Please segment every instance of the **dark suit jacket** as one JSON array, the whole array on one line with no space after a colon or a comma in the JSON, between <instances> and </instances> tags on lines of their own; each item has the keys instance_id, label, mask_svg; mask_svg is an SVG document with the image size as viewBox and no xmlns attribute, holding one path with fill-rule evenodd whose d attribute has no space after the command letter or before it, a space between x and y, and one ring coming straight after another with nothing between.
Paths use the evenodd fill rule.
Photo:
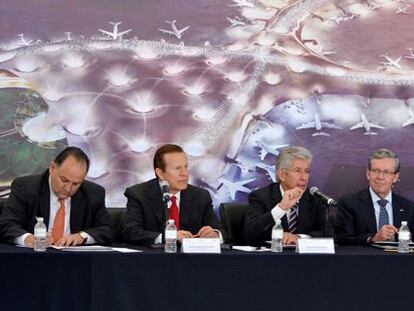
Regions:
<instances>
[{"instance_id":1,"label":"dark suit jacket","mask_svg":"<svg viewBox=\"0 0 414 311\"><path fill-rule=\"evenodd\" d=\"M338 203L338 213L336 231L337 241L339 244L358 245L368 245L367 239L377 232L377 225L374 208L371 195L368 188L340 199ZM414 232L414 203L400 196L393 193L392 196L392 203L394 226L398 228L401 226L401 221L407 221L411 232Z\"/></svg>"},{"instance_id":2,"label":"dark suit jacket","mask_svg":"<svg viewBox=\"0 0 414 311\"><path fill-rule=\"evenodd\" d=\"M282 197L278 183L273 183L269 185L252 192L249 196L249 205L245 221L244 232L246 242L251 245L264 245L266 241L271 240L271 230L275 223L271 211L282 199ZM308 190L306 190L299 202L298 227L297 234L307 234L313 236L323 236L324 228L324 215L325 215L323 203L318 198L311 196ZM284 231L288 231L287 215L281 217L281 223Z\"/></svg>"},{"instance_id":3,"label":"dark suit jacket","mask_svg":"<svg viewBox=\"0 0 414 311\"><path fill-rule=\"evenodd\" d=\"M126 190L125 195L127 198L127 209L123 219L122 237L125 242L144 245L149 245L153 244L158 235L164 232L165 228L168 210L163 203L161 190L157 178L144 183L132 186ZM219 222L213 210L211 198L208 191L188 184L188 189L181 191L179 207L180 229L189 231L195 235L202 226L210 226L215 229L219 229Z\"/></svg>"},{"instance_id":4,"label":"dark suit jacket","mask_svg":"<svg viewBox=\"0 0 414 311\"><path fill-rule=\"evenodd\" d=\"M18 178L13 181L9 198L4 204L3 210L0 219L0 228L3 240L12 244L15 238L20 236L28 232L33 233L36 222L36 217L43 217L46 225L49 229L50 203L49 174L48 171L43 174ZM97 243L104 244L110 243L112 238L112 233L110 219L105 207L105 192L104 188L94 183L85 180L81 185L77 192L71 199L70 227L71 233L76 233L80 231L85 231L96 240Z\"/></svg>"}]
</instances>

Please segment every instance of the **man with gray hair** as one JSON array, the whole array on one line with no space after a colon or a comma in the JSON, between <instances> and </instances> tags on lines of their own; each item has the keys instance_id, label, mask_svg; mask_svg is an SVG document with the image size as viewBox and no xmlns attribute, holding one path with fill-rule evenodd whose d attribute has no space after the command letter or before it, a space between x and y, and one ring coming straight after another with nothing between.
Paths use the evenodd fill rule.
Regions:
<instances>
[{"instance_id":1,"label":"man with gray hair","mask_svg":"<svg viewBox=\"0 0 414 311\"><path fill-rule=\"evenodd\" d=\"M386 241L393 241L402 221L407 221L411 232L414 230L414 203L392 192L393 185L399 180L400 162L398 156L390 150L386 149L379 149L372 154L368 160L368 166L366 174L368 180L369 188L363 190L340 199L338 203L339 204L336 232L337 238L337 242L341 244L360 245L368 245L373 242Z\"/></svg>"},{"instance_id":2,"label":"man with gray hair","mask_svg":"<svg viewBox=\"0 0 414 311\"><path fill-rule=\"evenodd\" d=\"M306 149L302 147L287 147L282 150L276 161L276 176L279 183L273 183L267 186L252 192L249 196L249 206L245 221L244 232L246 242L251 245L262 245L267 241L271 240L271 230L277 220L281 220L281 223L284 230L283 244L296 244L298 238L305 235L316 236L323 236L324 214L323 203L318 198L311 196L307 188L310 172L310 166L312 159L311 153Z\"/></svg>"}]
</instances>

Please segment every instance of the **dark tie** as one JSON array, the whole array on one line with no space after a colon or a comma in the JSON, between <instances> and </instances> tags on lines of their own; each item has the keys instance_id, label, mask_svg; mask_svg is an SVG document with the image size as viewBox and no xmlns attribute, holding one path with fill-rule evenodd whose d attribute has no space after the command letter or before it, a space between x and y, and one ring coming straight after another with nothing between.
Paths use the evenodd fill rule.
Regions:
<instances>
[{"instance_id":1,"label":"dark tie","mask_svg":"<svg viewBox=\"0 0 414 311\"><path fill-rule=\"evenodd\" d=\"M383 226L389 224L389 216L385 207L387 206L388 201L384 199L381 199L377 201L380 207L379 218L378 229L379 231L382 227Z\"/></svg>"},{"instance_id":2,"label":"dark tie","mask_svg":"<svg viewBox=\"0 0 414 311\"><path fill-rule=\"evenodd\" d=\"M170 199L171 200L171 204L169 212L169 219L173 219L177 230L179 230L179 210L176 202L176 198L173 194Z\"/></svg>"},{"instance_id":3,"label":"dark tie","mask_svg":"<svg viewBox=\"0 0 414 311\"><path fill-rule=\"evenodd\" d=\"M297 213L298 205L296 204L291 208L290 213L288 219L288 231L291 233L295 233L297 229L298 215Z\"/></svg>"}]
</instances>

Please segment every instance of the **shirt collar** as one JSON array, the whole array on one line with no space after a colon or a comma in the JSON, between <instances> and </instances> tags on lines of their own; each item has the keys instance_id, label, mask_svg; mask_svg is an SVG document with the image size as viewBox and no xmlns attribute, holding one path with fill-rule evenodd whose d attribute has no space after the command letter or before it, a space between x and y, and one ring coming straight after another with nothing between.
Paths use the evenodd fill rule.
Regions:
<instances>
[{"instance_id":1,"label":"shirt collar","mask_svg":"<svg viewBox=\"0 0 414 311\"><path fill-rule=\"evenodd\" d=\"M370 190L371 197L374 203L377 203L378 200L382 200L381 199L370 186L369 188L369 192ZM388 201L391 205L392 203L392 191L390 191L386 197L384 199Z\"/></svg>"}]
</instances>

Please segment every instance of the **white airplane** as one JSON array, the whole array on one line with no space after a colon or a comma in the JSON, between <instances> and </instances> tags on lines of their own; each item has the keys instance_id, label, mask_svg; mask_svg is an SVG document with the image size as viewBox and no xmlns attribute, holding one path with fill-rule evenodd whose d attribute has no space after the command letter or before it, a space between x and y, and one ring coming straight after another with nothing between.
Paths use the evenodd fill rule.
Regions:
<instances>
[{"instance_id":1,"label":"white airplane","mask_svg":"<svg viewBox=\"0 0 414 311\"><path fill-rule=\"evenodd\" d=\"M33 40L26 40L24 36L24 34L18 34L19 38L20 36L20 41L23 46L30 46L33 42Z\"/></svg>"},{"instance_id":2,"label":"white airplane","mask_svg":"<svg viewBox=\"0 0 414 311\"><path fill-rule=\"evenodd\" d=\"M408 48L408 50L410 53L410 55L404 56L404 58L414 60L414 52L412 48Z\"/></svg>"},{"instance_id":3,"label":"white airplane","mask_svg":"<svg viewBox=\"0 0 414 311\"><path fill-rule=\"evenodd\" d=\"M404 14L408 15L411 13L408 10L410 6L408 5L407 5L403 7L397 7L396 15L397 14Z\"/></svg>"},{"instance_id":4,"label":"white airplane","mask_svg":"<svg viewBox=\"0 0 414 311\"><path fill-rule=\"evenodd\" d=\"M314 116L314 120L305 123L295 128L298 130L302 129L315 128L317 132L312 133L312 137L319 136L331 136L328 133L321 131L322 127L336 129L341 129L341 127L333 123L322 121L321 122L320 116L317 112Z\"/></svg>"},{"instance_id":5,"label":"white airplane","mask_svg":"<svg viewBox=\"0 0 414 311\"><path fill-rule=\"evenodd\" d=\"M274 166L271 166L260 162L256 164L256 168L257 167L266 171L267 175L270 177L273 182L276 182L276 170Z\"/></svg>"},{"instance_id":6,"label":"white airplane","mask_svg":"<svg viewBox=\"0 0 414 311\"><path fill-rule=\"evenodd\" d=\"M408 113L409 115L409 119L405 121L402 125L402 127L405 127L409 125L414 124L414 112L411 110L410 109Z\"/></svg>"},{"instance_id":7,"label":"white airplane","mask_svg":"<svg viewBox=\"0 0 414 311\"><path fill-rule=\"evenodd\" d=\"M379 125L371 122L367 120L365 114L361 114L360 119L361 117L361 122L358 123L354 125L349 129L352 130L360 128L363 128L367 131L363 134L366 135L377 135L377 133L372 131L371 132L371 128L385 129L385 127Z\"/></svg>"},{"instance_id":8,"label":"white airplane","mask_svg":"<svg viewBox=\"0 0 414 311\"><path fill-rule=\"evenodd\" d=\"M230 181L223 178L219 178L218 180L226 187L229 193L232 200L235 200L235 194L238 192L250 193L251 189L248 188L244 186L244 185L249 183L255 180L255 178L237 181Z\"/></svg>"},{"instance_id":9,"label":"white airplane","mask_svg":"<svg viewBox=\"0 0 414 311\"><path fill-rule=\"evenodd\" d=\"M171 25L172 30L158 29L160 31L169 35L173 35L174 36L178 39L182 39L180 38L182 37L184 32L190 28L190 26L187 26L180 29L177 28L175 24L176 22L176 20L170 21L165 20L166 23Z\"/></svg>"},{"instance_id":10,"label":"white airplane","mask_svg":"<svg viewBox=\"0 0 414 311\"><path fill-rule=\"evenodd\" d=\"M400 62L402 57L401 56L396 59L394 59L386 55L382 55L380 56L386 59L386 61L380 62L382 64L389 67L394 67L398 69L402 69L402 66L398 63Z\"/></svg>"},{"instance_id":11,"label":"white airplane","mask_svg":"<svg viewBox=\"0 0 414 311\"><path fill-rule=\"evenodd\" d=\"M269 145L260 141L256 141L257 146L260 148L260 158L262 162L268 154L271 154L275 156L278 156L280 152L276 149L278 149L289 146L287 144L272 146Z\"/></svg>"},{"instance_id":12,"label":"white airplane","mask_svg":"<svg viewBox=\"0 0 414 311\"><path fill-rule=\"evenodd\" d=\"M234 19L229 17L226 17L226 18L230 23L230 27L233 27L246 25L247 24L243 21L241 19L239 16L235 16Z\"/></svg>"},{"instance_id":13,"label":"white airplane","mask_svg":"<svg viewBox=\"0 0 414 311\"><path fill-rule=\"evenodd\" d=\"M113 32L100 29L98 30L101 32L114 40L121 39L122 39L122 36L132 31L132 29L130 29L123 31L120 32L118 28L119 25L123 23L121 22L110 22L111 25L113 25L113 30L111 31Z\"/></svg>"},{"instance_id":14,"label":"white airplane","mask_svg":"<svg viewBox=\"0 0 414 311\"><path fill-rule=\"evenodd\" d=\"M342 16L339 16L331 18L328 18L328 20L334 22L339 25L340 24L343 22L346 22L355 18L356 16L357 15L353 14L348 13Z\"/></svg>"},{"instance_id":15,"label":"white airplane","mask_svg":"<svg viewBox=\"0 0 414 311\"><path fill-rule=\"evenodd\" d=\"M230 6L247 7L254 8L255 5L251 2L247 0L232 0L233 4L228 5Z\"/></svg>"},{"instance_id":16,"label":"white airplane","mask_svg":"<svg viewBox=\"0 0 414 311\"><path fill-rule=\"evenodd\" d=\"M367 0L360 0L361 3L364 4L373 10L375 10L379 8L378 4L377 4L374 2Z\"/></svg>"},{"instance_id":17,"label":"white airplane","mask_svg":"<svg viewBox=\"0 0 414 311\"><path fill-rule=\"evenodd\" d=\"M245 164L240 161L235 159L236 158L232 158L228 155L226 155L225 158L226 162L230 163L238 167L244 172L248 172L252 171L252 170L248 168Z\"/></svg>"}]
</instances>

